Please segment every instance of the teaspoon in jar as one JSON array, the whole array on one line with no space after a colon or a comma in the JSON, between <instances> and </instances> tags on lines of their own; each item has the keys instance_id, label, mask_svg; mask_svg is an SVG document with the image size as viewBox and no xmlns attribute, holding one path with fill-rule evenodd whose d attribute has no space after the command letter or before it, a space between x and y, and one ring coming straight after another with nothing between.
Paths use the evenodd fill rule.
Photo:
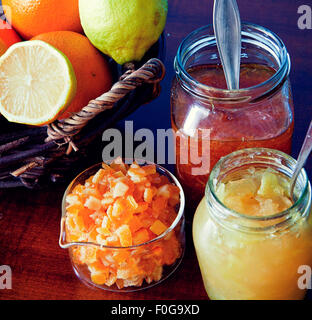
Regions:
<instances>
[{"instance_id":1,"label":"teaspoon in jar","mask_svg":"<svg viewBox=\"0 0 312 320\"><path fill-rule=\"evenodd\" d=\"M215 0L214 2L213 23L216 40L217 45L226 80L228 89L231 90L238 90L239 88L241 53L241 23L239 9L236 0Z\"/></svg>"},{"instance_id":2,"label":"teaspoon in jar","mask_svg":"<svg viewBox=\"0 0 312 320\"><path fill-rule=\"evenodd\" d=\"M296 183L298 176L306 162L312 150L312 120L310 124L310 125L303 144L300 153L298 157L296 166L293 174L291 178L290 187L290 195L291 199L294 199L294 191Z\"/></svg>"}]
</instances>

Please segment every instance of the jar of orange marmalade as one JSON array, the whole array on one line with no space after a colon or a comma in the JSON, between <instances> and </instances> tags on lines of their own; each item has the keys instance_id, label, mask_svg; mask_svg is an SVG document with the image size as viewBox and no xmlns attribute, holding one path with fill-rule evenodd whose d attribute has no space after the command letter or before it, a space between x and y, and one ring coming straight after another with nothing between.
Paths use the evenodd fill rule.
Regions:
<instances>
[{"instance_id":1,"label":"jar of orange marmalade","mask_svg":"<svg viewBox=\"0 0 312 320\"><path fill-rule=\"evenodd\" d=\"M198 207L193 220L193 239L205 287L208 295L211 299L252 300L286 300L303 299L310 282L309 275L302 274L302 268L312 268L312 226L311 203L311 187L305 171L301 172L297 180L293 200L289 194L290 178L294 172L296 160L280 151L262 148L256 148L237 151L221 159L214 168L211 173L207 184L205 196Z\"/></svg>"},{"instance_id":2,"label":"jar of orange marmalade","mask_svg":"<svg viewBox=\"0 0 312 320\"><path fill-rule=\"evenodd\" d=\"M220 158L236 150L245 148L262 147L271 148L290 153L293 130L293 103L290 84L288 77L290 70L290 59L286 48L280 38L270 31L262 27L251 24L242 24L242 44L240 86L240 90L232 91L227 90L225 78L218 53L213 29L211 25L199 29L190 34L180 45L175 61L176 78L173 82L171 97L171 105L172 127L177 134L176 139L176 162L177 174L185 190L189 203L197 204L203 195L210 171Z\"/></svg>"}]
</instances>

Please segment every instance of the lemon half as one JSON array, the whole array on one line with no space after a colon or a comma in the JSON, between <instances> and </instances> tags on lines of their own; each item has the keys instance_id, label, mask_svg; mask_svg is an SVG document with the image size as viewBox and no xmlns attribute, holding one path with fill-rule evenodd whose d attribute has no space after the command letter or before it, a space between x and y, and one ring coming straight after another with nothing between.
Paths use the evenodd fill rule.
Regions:
<instances>
[{"instance_id":1,"label":"lemon half","mask_svg":"<svg viewBox=\"0 0 312 320\"><path fill-rule=\"evenodd\" d=\"M61 52L52 46L42 41L37 40L18 43L10 47L0 59L0 112L8 121L31 125L43 125L54 121L69 106L75 95L76 91L76 79L73 67L67 57Z\"/></svg>"}]
</instances>

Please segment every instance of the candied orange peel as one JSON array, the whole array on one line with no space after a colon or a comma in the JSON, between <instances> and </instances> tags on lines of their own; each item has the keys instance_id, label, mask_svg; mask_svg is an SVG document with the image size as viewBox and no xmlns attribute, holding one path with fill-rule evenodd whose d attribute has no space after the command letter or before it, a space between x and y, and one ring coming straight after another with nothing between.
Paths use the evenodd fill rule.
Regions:
<instances>
[{"instance_id":1,"label":"candied orange peel","mask_svg":"<svg viewBox=\"0 0 312 320\"><path fill-rule=\"evenodd\" d=\"M96 243L101 246L76 246L72 248L73 261L78 264L86 265L89 271L92 282L98 285L111 286L115 284L120 288L131 286L141 286L144 280L148 283L161 280L163 273L163 267L175 263L182 253L181 244L179 238L179 225L174 229L156 241L150 241L164 234L176 219L177 215L177 208L180 201L180 189L169 181L167 177L158 173L155 164L140 166L136 163L128 166L118 157L110 166L103 163L102 168L86 180L84 184L78 184L66 198L66 233L67 241Z\"/></svg>"}]
</instances>

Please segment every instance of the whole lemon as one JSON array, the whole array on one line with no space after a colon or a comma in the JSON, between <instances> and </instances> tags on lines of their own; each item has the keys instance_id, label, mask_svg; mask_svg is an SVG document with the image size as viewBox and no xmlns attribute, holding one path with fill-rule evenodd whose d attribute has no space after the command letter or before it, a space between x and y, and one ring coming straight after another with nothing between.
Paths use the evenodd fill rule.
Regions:
<instances>
[{"instance_id":1,"label":"whole lemon","mask_svg":"<svg viewBox=\"0 0 312 320\"><path fill-rule=\"evenodd\" d=\"M104 53L112 57L117 63L122 64L132 61L140 61L148 50L158 39L165 27L168 9L168 0L79 0L79 10L81 22L85 33L94 46Z\"/></svg>"}]
</instances>

